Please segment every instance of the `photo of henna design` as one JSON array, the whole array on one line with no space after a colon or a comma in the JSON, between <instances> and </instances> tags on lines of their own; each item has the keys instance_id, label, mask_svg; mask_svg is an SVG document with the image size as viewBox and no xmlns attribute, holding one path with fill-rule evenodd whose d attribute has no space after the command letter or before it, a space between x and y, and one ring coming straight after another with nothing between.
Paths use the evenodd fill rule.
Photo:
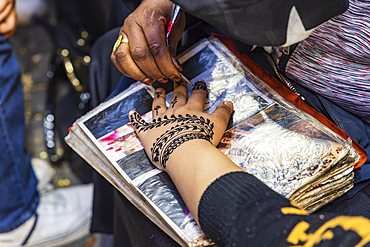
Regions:
<instances>
[{"instance_id":1,"label":"photo of henna design","mask_svg":"<svg viewBox=\"0 0 370 247\"><path fill-rule=\"evenodd\" d=\"M157 106L153 109L156 111L156 115L159 115L158 110L162 107L158 106Z\"/></svg>"},{"instance_id":2,"label":"photo of henna design","mask_svg":"<svg viewBox=\"0 0 370 247\"><path fill-rule=\"evenodd\" d=\"M171 108L174 108L175 104L178 102L177 97L176 95L174 99L171 103Z\"/></svg>"}]
</instances>

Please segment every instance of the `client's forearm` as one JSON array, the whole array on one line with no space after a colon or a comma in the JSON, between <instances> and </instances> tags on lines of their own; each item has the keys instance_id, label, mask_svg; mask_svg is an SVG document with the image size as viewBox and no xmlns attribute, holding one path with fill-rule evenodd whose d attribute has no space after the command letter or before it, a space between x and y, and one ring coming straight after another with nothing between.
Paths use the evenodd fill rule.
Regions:
<instances>
[{"instance_id":1,"label":"client's forearm","mask_svg":"<svg viewBox=\"0 0 370 247\"><path fill-rule=\"evenodd\" d=\"M171 155L167 163L166 171L170 176L196 221L198 222L198 208L199 202L203 193L211 183L221 176L228 173L236 171L244 171L236 165L228 158L209 142L202 140L192 140L178 147Z\"/></svg>"}]
</instances>

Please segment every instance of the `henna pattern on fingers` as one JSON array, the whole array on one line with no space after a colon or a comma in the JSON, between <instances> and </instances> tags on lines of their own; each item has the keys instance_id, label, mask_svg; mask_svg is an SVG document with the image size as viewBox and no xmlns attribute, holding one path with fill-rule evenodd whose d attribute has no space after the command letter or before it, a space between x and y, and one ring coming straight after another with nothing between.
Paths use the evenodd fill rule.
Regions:
<instances>
[{"instance_id":1,"label":"henna pattern on fingers","mask_svg":"<svg viewBox=\"0 0 370 247\"><path fill-rule=\"evenodd\" d=\"M135 129L139 129L139 133L141 130L140 128L143 128L144 125L145 127L149 125L146 121L142 119L140 115L136 112L134 112L134 113L130 115L130 121L132 125Z\"/></svg>"},{"instance_id":2,"label":"henna pattern on fingers","mask_svg":"<svg viewBox=\"0 0 370 247\"><path fill-rule=\"evenodd\" d=\"M206 84L203 80L198 80L195 84L192 90L192 91L197 90L203 90L207 92L208 93L207 85Z\"/></svg>"},{"instance_id":3,"label":"henna pattern on fingers","mask_svg":"<svg viewBox=\"0 0 370 247\"><path fill-rule=\"evenodd\" d=\"M153 109L156 111L156 115L160 115L158 113L158 110L162 107L159 106L157 106Z\"/></svg>"},{"instance_id":4,"label":"henna pattern on fingers","mask_svg":"<svg viewBox=\"0 0 370 247\"><path fill-rule=\"evenodd\" d=\"M174 99L171 103L171 108L174 108L175 104L178 102L177 97L176 95Z\"/></svg>"},{"instance_id":5,"label":"henna pattern on fingers","mask_svg":"<svg viewBox=\"0 0 370 247\"><path fill-rule=\"evenodd\" d=\"M162 94L161 92L156 92L156 96L158 100Z\"/></svg>"}]
</instances>

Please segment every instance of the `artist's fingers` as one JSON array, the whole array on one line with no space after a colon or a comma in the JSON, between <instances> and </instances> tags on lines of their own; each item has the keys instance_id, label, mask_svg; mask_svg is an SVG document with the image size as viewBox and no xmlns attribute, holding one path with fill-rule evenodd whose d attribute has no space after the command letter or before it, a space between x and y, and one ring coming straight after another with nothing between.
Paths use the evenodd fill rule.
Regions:
<instances>
[{"instance_id":1,"label":"artist's fingers","mask_svg":"<svg viewBox=\"0 0 370 247\"><path fill-rule=\"evenodd\" d=\"M145 37L147 41L148 47L152 56L154 59L156 67L153 69L158 69L165 78L168 78L174 81L179 81L180 77L179 71L173 62L169 49L166 44L166 38L165 40L166 35L164 27L167 23L167 22L164 16L156 19L150 21L152 22L147 22L143 23L143 29ZM153 22L157 22L154 26ZM148 63L149 67L152 64ZM150 76L150 74L147 75Z\"/></svg>"},{"instance_id":2,"label":"artist's fingers","mask_svg":"<svg viewBox=\"0 0 370 247\"><path fill-rule=\"evenodd\" d=\"M186 84L182 84L174 82L174 87L172 99L170 104L169 109L174 108L176 108L185 105L187 101L187 88Z\"/></svg>"},{"instance_id":3,"label":"artist's fingers","mask_svg":"<svg viewBox=\"0 0 370 247\"><path fill-rule=\"evenodd\" d=\"M192 92L188 100L188 103L187 103L192 109L196 109L200 111L203 111L208 92L207 89L206 83L201 79L199 79L194 85Z\"/></svg>"},{"instance_id":4,"label":"artist's fingers","mask_svg":"<svg viewBox=\"0 0 370 247\"><path fill-rule=\"evenodd\" d=\"M129 42L129 48L132 59L135 63L146 76L154 80L165 82L166 76L162 74L154 57L158 56L162 57L164 52L166 51L169 57L169 53L165 44L165 37L164 28L166 21L164 17L155 18L148 17L147 22L142 22L140 27L137 22L137 18L135 15L131 15L127 18L126 18L123 30L128 36ZM153 35L152 32L157 32ZM172 68L174 66L171 64ZM152 24L151 26L148 24Z\"/></svg>"},{"instance_id":5,"label":"artist's fingers","mask_svg":"<svg viewBox=\"0 0 370 247\"><path fill-rule=\"evenodd\" d=\"M217 123L221 124L222 128L224 128L226 129L228 122L233 111L233 105L230 101L226 101L222 103L218 105L218 106L214 112L212 114L213 117L216 117L217 121Z\"/></svg>"},{"instance_id":6,"label":"artist's fingers","mask_svg":"<svg viewBox=\"0 0 370 247\"><path fill-rule=\"evenodd\" d=\"M140 115L140 114L135 111L130 111L129 114L129 119L132 125L136 132L136 133L140 133L140 132L145 130L148 125L148 124Z\"/></svg>"},{"instance_id":7,"label":"artist's fingers","mask_svg":"<svg viewBox=\"0 0 370 247\"><path fill-rule=\"evenodd\" d=\"M166 94L164 89L162 88L157 88L155 92L155 93L152 105L152 111L153 119L164 113L167 109L166 104Z\"/></svg>"},{"instance_id":8,"label":"artist's fingers","mask_svg":"<svg viewBox=\"0 0 370 247\"><path fill-rule=\"evenodd\" d=\"M153 80L143 73L134 61L130 53L130 46L129 42L130 42L126 34L121 30L119 34L123 36L122 37L118 39L116 44L115 45L116 49L112 51L111 58L112 62L113 62L119 71L125 75L134 79L150 85L153 83Z\"/></svg>"}]
</instances>

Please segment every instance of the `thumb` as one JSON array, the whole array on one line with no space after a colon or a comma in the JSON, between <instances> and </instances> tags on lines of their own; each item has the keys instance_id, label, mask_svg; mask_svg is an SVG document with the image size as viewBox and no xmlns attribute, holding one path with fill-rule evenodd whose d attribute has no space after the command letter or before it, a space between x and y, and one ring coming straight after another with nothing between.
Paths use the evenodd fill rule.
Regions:
<instances>
[{"instance_id":1,"label":"thumb","mask_svg":"<svg viewBox=\"0 0 370 247\"><path fill-rule=\"evenodd\" d=\"M216 117L217 117L222 124L223 124L225 129L226 129L228 122L233 111L233 106L232 102L228 101L225 101L218 105L218 106L214 112L211 114Z\"/></svg>"},{"instance_id":2,"label":"thumb","mask_svg":"<svg viewBox=\"0 0 370 247\"><path fill-rule=\"evenodd\" d=\"M140 116L140 114L135 111L130 111L129 113L129 117L131 124L137 133L139 133L148 129L149 128L149 124Z\"/></svg>"}]
</instances>

